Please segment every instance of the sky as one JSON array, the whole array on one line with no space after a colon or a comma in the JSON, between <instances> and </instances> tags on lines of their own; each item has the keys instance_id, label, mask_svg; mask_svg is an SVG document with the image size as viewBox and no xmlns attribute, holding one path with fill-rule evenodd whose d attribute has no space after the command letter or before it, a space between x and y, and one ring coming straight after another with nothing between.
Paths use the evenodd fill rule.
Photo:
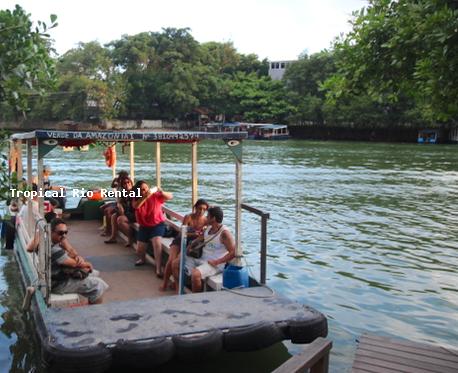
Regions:
<instances>
[{"instance_id":1,"label":"sky","mask_svg":"<svg viewBox=\"0 0 458 373\"><path fill-rule=\"evenodd\" d=\"M329 47L337 35L350 31L349 21L353 10L358 10L367 5L367 0L233 0L228 1L210 0L82 0L0 0L0 9L13 9L15 4L19 4L30 14L33 21L49 21L50 14L57 14L59 26L49 32L55 41L54 45L59 55L76 46L80 42L98 41L102 44L118 39L124 34L133 35L144 31L160 32L164 27L190 28L192 36L201 43L210 41L223 42L232 42L239 53L247 54L254 53L261 59L278 60L293 60L303 53L312 54Z\"/></svg>"}]
</instances>

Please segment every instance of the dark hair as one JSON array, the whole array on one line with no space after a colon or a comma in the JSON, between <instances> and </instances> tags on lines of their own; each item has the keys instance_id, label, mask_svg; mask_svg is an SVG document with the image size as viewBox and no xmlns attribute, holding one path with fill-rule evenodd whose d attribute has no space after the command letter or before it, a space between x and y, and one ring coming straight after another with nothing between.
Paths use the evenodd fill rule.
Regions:
<instances>
[{"instance_id":1,"label":"dark hair","mask_svg":"<svg viewBox=\"0 0 458 373\"><path fill-rule=\"evenodd\" d=\"M201 205L206 205L208 210L209 206L209 203L204 199L198 199L194 205L194 208L196 208Z\"/></svg>"},{"instance_id":2,"label":"dark hair","mask_svg":"<svg viewBox=\"0 0 458 373\"><path fill-rule=\"evenodd\" d=\"M54 232L57 226L61 224L66 224L64 220L60 218L56 218L52 220L50 224L51 224L51 231Z\"/></svg>"},{"instance_id":3,"label":"dark hair","mask_svg":"<svg viewBox=\"0 0 458 373\"><path fill-rule=\"evenodd\" d=\"M130 177L126 176L127 177L124 177L120 179L120 183L119 183L121 187L122 187L125 182L128 181L132 184L133 184L133 183Z\"/></svg>"},{"instance_id":4,"label":"dark hair","mask_svg":"<svg viewBox=\"0 0 458 373\"><path fill-rule=\"evenodd\" d=\"M57 217L57 214L55 212L51 211L47 213L44 216L45 219L47 223L49 223Z\"/></svg>"},{"instance_id":5,"label":"dark hair","mask_svg":"<svg viewBox=\"0 0 458 373\"><path fill-rule=\"evenodd\" d=\"M218 223L222 223L223 219L224 216L223 211L219 206L213 206L208 209L208 215L215 218Z\"/></svg>"},{"instance_id":6,"label":"dark hair","mask_svg":"<svg viewBox=\"0 0 458 373\"><path fill-rule=\"evenodd\" d=\"M122 179L123 179L130 176L129 175L127 171L121 170L113 180L111 186L113 188L120 186L121 184Z\"/></svg>"},{"instance_id":7,"label":"dark hair","mask_svg":"<svg viewBox=\"0 0 458 373\"><path fill-rule=\"evenodd\" d=\"M32 183L32 190L36 192L38 191L38 185L36 183Z\"/></svg>"},{"instance_id":8,"label":"dark hair","mask_svg":"<svg viewBox=\"0 0 458 373\"><path fill-rule=\"evenodd\" d=\"M140 195L140 191L139 191L142 184L146 184L148 185L145 180L141 180L137 181L133 187L133 191L137 193L139 194L137 195Z\"/></svg>"}]
</instances>

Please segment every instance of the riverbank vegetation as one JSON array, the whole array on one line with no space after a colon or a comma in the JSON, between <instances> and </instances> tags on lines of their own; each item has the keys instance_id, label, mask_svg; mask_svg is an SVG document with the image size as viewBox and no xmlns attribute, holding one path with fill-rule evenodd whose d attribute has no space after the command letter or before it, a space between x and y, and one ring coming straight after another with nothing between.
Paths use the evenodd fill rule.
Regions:
<instances>
[{"instance_id":1,"label":"riverbank vegetation","mask_svg":"<svg viewBox=\"0 0 458 373\"><path fill-rule=\"evenodd\" d=\"M226 120L352 127L384 127L401 126L412 127L456 125L458 116L458 11L455 1L371 0L366 8L353 13L351 32L336 39L331 48L309 56L305 54L289 67L282 81L272 81L268 75L268 60L260 60L255 54L241 55L231 43L198 43L188 29L165 28L160 32L145 32L135 35L126 35L105 45L95 42L83 43L54 60L55 70L50 65L51 45L45 33L47 29L30 31L39 49L43 62L42 67L33 65L21 73L24 54L13 56L17 61L15 85L6 84L2 74L2 120L14 119L21 113L34 120L52 120L97 121L114 118L135 119L196 120L198 114L207 113L211 117L220 114ZM22 26L31 28L30 22L20 13L13 15ZM42 71L42 74L27 75L27 71ZM7 11L0 11L0 19L4 19ZM38 79L46 75L46 84ZM2 26L2 36L9 31ZM2 48L12 48L7 44Z\"/></svg>"}]
</instances>

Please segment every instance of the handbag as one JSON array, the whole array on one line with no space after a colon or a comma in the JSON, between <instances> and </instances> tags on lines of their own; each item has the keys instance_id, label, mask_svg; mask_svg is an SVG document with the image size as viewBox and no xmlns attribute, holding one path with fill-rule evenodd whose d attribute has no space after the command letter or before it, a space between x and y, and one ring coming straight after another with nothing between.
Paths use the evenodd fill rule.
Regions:
<instances>
[{"instance_id":1,"label":"handbag","mask_svg":"<svg viewBox=\"0 0 458 373\"><path fill-rule=\"evenodd\" d=\"M187 251L187 255L191 257L196 259L200 259L203 253L203 249L207 243L208 244L211 241L217 236L219 235L222 230L223 226L221 226L221 228L212 236L208 239L201 242L196 245L193 245L194 241L189 245Z\"/></svg>"},{"instance_id":2,"label":"handbag","mask_svg":"<svg viewBox=\"0 0 458 373\"><path fill-rule=\"evenodd\" d=\"M68 277L66 278L71 278L75 279L82 280L88 277L89 274L90 273L81 268L65 267L63 268L62 269L63 273Z\"/></svg>"}]
</instances>

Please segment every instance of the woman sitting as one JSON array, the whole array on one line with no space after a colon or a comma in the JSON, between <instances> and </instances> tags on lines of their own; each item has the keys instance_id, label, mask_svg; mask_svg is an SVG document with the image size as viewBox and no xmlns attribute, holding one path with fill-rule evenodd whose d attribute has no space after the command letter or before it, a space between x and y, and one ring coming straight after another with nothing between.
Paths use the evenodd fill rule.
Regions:
<instances>
[{"instance_id":1,"label":"woman sitting","mask_svg":"<svg viewBox=\"0 0 458 373\"><path fill-rule=\"evenodd\" d=\"M163 191L159 188L155 188L151 191L146 181L140 180L135 184L134 191L139 191L141 198L133 201L132 206L135 210L135 215L139 228L137 238L137 254L139 258L135 264L137 266L143 265L145 261L146 250L148 242L152 243L156 265L156 275L160 278L162 278L161 270L162 252L161 238L164 234L166 229L165 218L162 208L164 202L173 199L172 193Z\"/></svg>"},{"instance_id":2,"label":"woman sitting","mask_svg":"<svg viewBox=\"0 0 458 373\"><path fill-rule=\"evenodd\" d=\"M111 230L112 232L110 238L104 242L108 244L115 243L117 242L116 237L118 230L124 233L128 238L128 242L125 247L128 247L132 245L133 239L130 224L136 222L135 216L135 212L132 206L133 198L128 195L124 196L126 197L122 196L117 200L117 213L112 215ZM120 181L121 186L121 190L125 190L127 195L133 189L133 185L132 180L128 177L126 177Z\"/></svg>"},{"instance_id":3,"label":"woman sitting","mask_svg":"<svg viewBox=\"0 0 458 373\"><path fill-rule=\"evenodd\" d=\"M102 227L103 231L100 236L110 236L116 237L112 233L111 226L112 220L112 216L117 213L117 202L115 201L113 202L108 202L100 207L104 216L104 223ZM129 177L127 171L121 170L113 180L111 186L112 190L121 190L122 184L121 186L121 181Z\"/></svg>"},{"instance_id":4,"label":"woman sitting","mask_svg":"<svg viewBox=\"0 0 458 373\"><path fill-rule=\"evenodd\" d=\"M207 201L203 199L198 199L194 206L192 213L185 216L182 224L187 226L187 238L186 247L205 230L207 223L207 219L205 215L209 207L209 205ZM169 257L164 270L164 280L159 289L164 292L167 289L169 278L172 273L172 262L179 256L181 244L181 234L174 239L170 245Z\"/></svg>"}]
</instances>

